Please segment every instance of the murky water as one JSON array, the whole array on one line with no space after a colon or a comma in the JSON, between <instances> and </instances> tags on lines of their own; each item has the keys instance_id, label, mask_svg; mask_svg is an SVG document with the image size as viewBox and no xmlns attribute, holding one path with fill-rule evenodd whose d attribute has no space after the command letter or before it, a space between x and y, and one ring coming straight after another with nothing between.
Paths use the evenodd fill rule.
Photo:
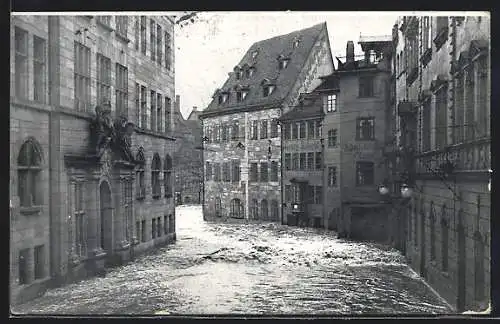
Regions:
<instances>
[{"instance_id":1,"label":"murky water","mask_svg":"<svg viewBox=\"0 0 500 324\"><path fill-rule=\"evenodd\" d=\"M451 310L441 299L434 295L413 271L405 264L404 259L397 251L372 244L356 243L337 239L335 233L323 230L289 227L270 223L262 224L215 224L203 222L200 207L183 207L177 210L177 242L152 254L144 256L125 266L113 269L103 278L94 278L49 291L40 298L14 308L15 313L46 314L274 314L323 314L327 315L372 314L426 314L447 313Z\"/></svg>"}]
</instances>

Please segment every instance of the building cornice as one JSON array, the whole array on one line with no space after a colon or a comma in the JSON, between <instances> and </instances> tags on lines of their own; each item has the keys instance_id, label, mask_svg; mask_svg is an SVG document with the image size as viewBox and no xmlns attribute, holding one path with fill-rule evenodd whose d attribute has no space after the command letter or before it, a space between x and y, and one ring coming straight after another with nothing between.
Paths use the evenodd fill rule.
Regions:
<instances>
[{"instance_id":1,"label":"building cornice","mask_svg":"<svg viewBox=\"0 0 500 324\"><path fill-rule=\"evenodd\" d=\"M208 111L200 113L199 118L201 120L211 117L216 117L231 114L242 112L249 112L263 110L276 108L280 108L283 100L276 100L271 102L251 105L245 106L237 105L239 106L234 106L221 110Z\"/></svg>"}]
</instances>

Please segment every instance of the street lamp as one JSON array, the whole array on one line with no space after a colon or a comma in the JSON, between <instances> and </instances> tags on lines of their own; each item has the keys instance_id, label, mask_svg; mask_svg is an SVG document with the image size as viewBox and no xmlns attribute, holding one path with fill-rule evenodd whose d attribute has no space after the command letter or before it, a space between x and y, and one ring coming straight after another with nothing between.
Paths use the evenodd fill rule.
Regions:
<instances>
[{"instance_id":1,"label":"street lamp","mask_svg":"<svg viewBox=\"0 0 500 324\"><path fill-rule=\"evenodd\" d=\"M413 194L413 189L411 188L406 184L402 184L401 186L400 193L402 198L411 198ZM388 187L385 182L380 185L379 184L378 190L381 196L388 198L392 198L390 196L390 191Z\"/></svg>"}]
</instances>

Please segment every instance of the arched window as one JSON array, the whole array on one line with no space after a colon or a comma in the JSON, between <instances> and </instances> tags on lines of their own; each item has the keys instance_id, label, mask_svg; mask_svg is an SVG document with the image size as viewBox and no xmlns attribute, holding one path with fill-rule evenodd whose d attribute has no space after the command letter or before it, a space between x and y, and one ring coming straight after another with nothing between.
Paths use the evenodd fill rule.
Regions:
<instances>
[{"instance_id":1,"label":"arched window","mask_svg":"<svg viewBox=\"0 0 500 324\"><path fill-rule=\"evenodd\" d=\"M261 211L262 219L264 220L268 220L268 201L265 199L264 198L261 202Z\"/></svg>"},{"instance_id":2,"label":"arched window","mask_svg":"<svg viewBox=\"0 0 500 324\"><path fill-rule=\"evenodd\" d=\"M430 208L430 235L430 258L431 260L435 260L436 255L435 244L435 209L433 201L431 201Z\"/></svg>"},{"instance_id":3,"label":"arched window","mask_svg":"<svg viewBox=\"0 0 500 324\"><path fill-rule=\"evenodd\" d=\"M241 201L237 198L235 198L231 200L231 213L230 217L237 218L243 218L242 211L242 206Z\"/></svg>"},{"instance_id":4,"label":"arched window","mask_svg":"<svg viewBox=\"0 0 500 324\"><path fill-rule=\"evenodd\" d=\"M161 196L161 188L160 179L161 165L161 161L160 157L158 153L155 153L152 160L151 167L151 179L152 191L152 195L154 199L159 199Z\"/></svg>"},{"instance_id":5,"label":"arched window","mask_svg":"<svg viewBox=\"0 0 500 324\"><path fill-rule=\"evenodd\" d=\"M139 199L144 199L146 194L145 183L145 160L144 151L143 147L139 147L138 151L136 155L136 162L137 160L139 166L138 167L136 171L136 198Z\"/></svg>"},{"instance_id":6,"label":"arched window","mask_svg":"<svg viewBox=\"0 0 500 324\"><path fill-rule=\"evenodd\" d=\"M168 198L172 197L173 193L172 192L173 188L172 183L172 159L168 153L165 158L164 169L164 183L165 191L164 196Z\"/></svg>"},{"instance_id":7,"label":"arched window","mask_svg":"<svg viewBox=\"0 0 500 324\"><path fill-rule=\"evenodd\" d=\"M476 231L474 235L474 256L475 260L474 269L475 294L475 299L479 302L483 300L485 296L485 263L485 250L483 238L480 232Z\"/></svg>"},{"instance_id":8,"label":"arched window","mask_svg":"<svg viewBox=\"0 0 500 324\"><path fill-rule=\"evenodd\" d=\"M22 145L19 153L17 162L18 176L18 194L20 201L20 207L29 207L38 206L43 204L41 182L41 172L42 154L41 147L35 139L30 138Z\"/></svg>"},{"instance_id":9,"label":"arched window","mask_svg":"<svg viewBox=\"0 0 500 324\"><path fill-rule=\"evenodd\" d=\"M215 200L215 213L217 217L221 217L222 215L222 208L221 199L220 197L216 197Z\"/></svg>"},{"instance_id":10,"label":"arched window","mask_svg":"<svg viewBox=\"0 0 500 324\"><path fill-rule=\"evenodd\" d=\"M250 208L250 213L251 219L259 219L258 210L258 203L257 199L252 199L251 205Z\"/></svg>"},{"instance_id":11,"label":"arched window","mask_svg":"<svg viewBox=\"0 0 500 324\"><path fill-rule=\"evenodd\" d=\"M271 219L275 221L277 221L279 219L279 215L278 202L277 200L272 200L271 203Z\"/></svg>"},{"instance_id":12,"label":"arched window","mask_svg":"<svg viewBox=\"0 0 500 324\"><path fill-rule=\"evenodd\" d=\"M448 270L448 258L449 230L449 226L447 217L446 212L446 207L444 204L441 210L441 247L442 271L447 272Z\"/></svg>"}]
</instances>

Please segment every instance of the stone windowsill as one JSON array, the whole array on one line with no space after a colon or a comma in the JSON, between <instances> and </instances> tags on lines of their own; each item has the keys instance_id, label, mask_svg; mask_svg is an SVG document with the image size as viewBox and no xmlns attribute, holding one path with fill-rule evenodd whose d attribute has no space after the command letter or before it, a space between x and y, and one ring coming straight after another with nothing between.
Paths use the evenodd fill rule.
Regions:
<instances>
[{"instance_id":1,"label":"stone windowsill","mask_svg":"<svg viewBox=\"0 0 500 324\"><path fill-rule=\"evenodd\" d=\"M444 27L440 30L439 30L436 36L433 41L436 47L437 52L438 51L446 41L448 38L448 27Z\"/></svg>"},{"instance_id":2,"label":"stone windowsill","mask_svg":"<svg viewBox=\"0 0 500 324\"><path fill-rule=\"evenodd\" d=\"M427 48L424 52L420 60L422 61L423 66L427 66L427 65L430 61L432 58L432 48Z\"/></svg>"},{"instance_id":3,"label":"stone windowsill","mask_svg":"<svg viewBox=\"0 0 500 324\"><path fill-rule=\"evenodd\" d=\"M97 24L101 26L105 29L111 32L111 31L115 30L112 27L101 21L97 19L96 22Z\"/></svg>"},{"instance_id":4,"label":"stone windowsill","mask_svg":"<svg viewBox=\"0 0 500 324\"><path fill-rule=\"evenodd\" d=\"M122 34L118 32L115 32L115 34L116 38L117 38L122 41L126 43L129 43L131 41L127 36Z\"/></svg>"},{"instance_id":5,"label":"stone windowsill","mask_svg":"<svg viewBox=\"0 0 500 324\"><path fill-rule=\"evenodd\" d=\"M19 207L20 213L24 215L29 215L40 214L41 210L42 210L42 206L31 206L29 207Z\"/></svg>"}]
</instances>

